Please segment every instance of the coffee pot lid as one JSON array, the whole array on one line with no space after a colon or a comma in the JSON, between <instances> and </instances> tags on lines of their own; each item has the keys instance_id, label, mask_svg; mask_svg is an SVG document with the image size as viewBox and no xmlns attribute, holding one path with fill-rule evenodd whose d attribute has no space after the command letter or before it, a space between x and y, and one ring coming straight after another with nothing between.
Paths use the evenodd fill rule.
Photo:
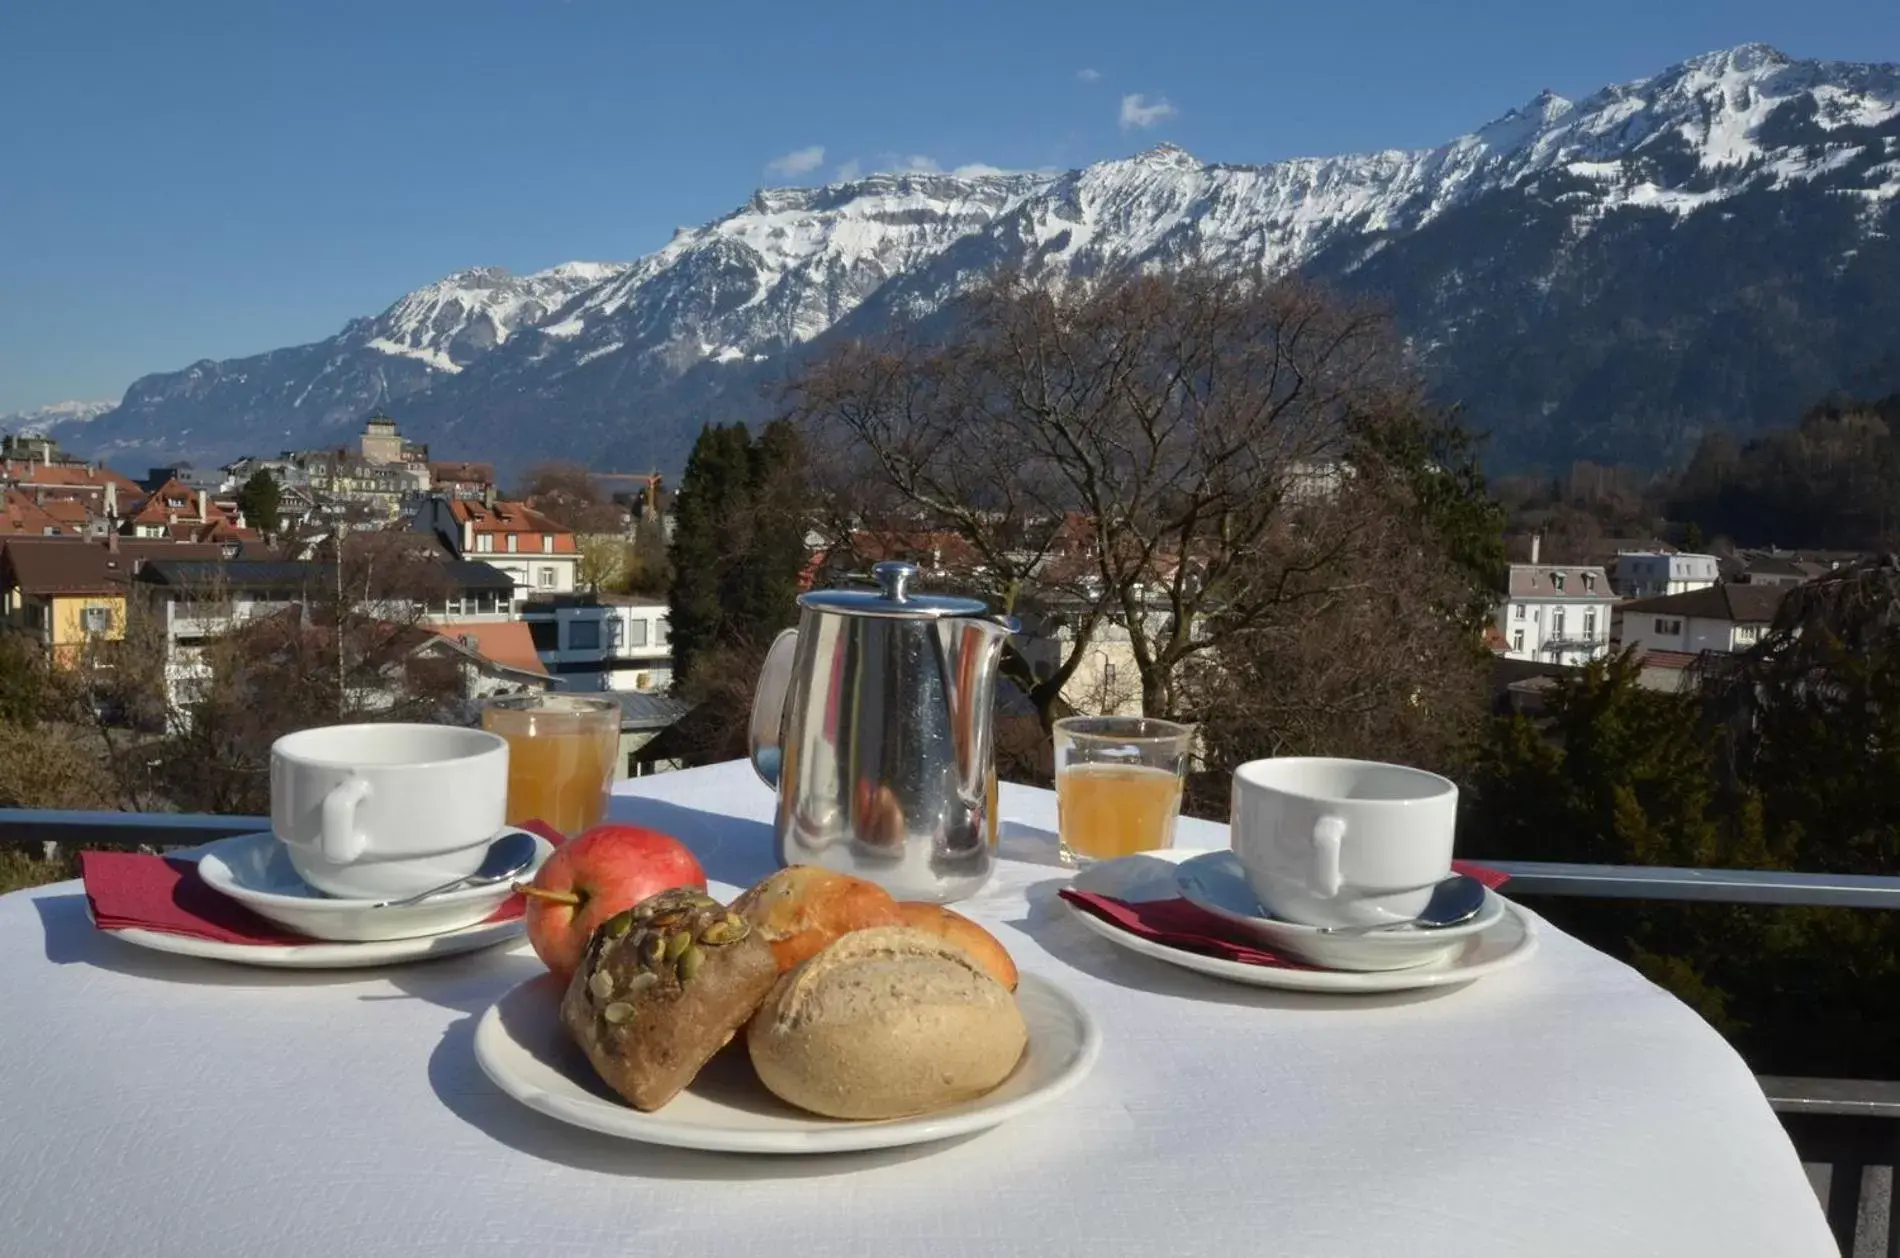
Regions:
<instances>
[{"instance_id":1,"label":"coffee pot lid","mask_svg":"<svg viewBox=\"0 0 1900 1258\"><path fill-rule=\"evenodd\" d=\"M989 615L989 608L980 600L958 596L911 591L908 587L920 570L909 562L886 561L873 564L872 575L878 586L878 590L836 589L810 592L799 597L798 603L803 607L854 615L918 619Z\"/></svg>"}]
</instances>

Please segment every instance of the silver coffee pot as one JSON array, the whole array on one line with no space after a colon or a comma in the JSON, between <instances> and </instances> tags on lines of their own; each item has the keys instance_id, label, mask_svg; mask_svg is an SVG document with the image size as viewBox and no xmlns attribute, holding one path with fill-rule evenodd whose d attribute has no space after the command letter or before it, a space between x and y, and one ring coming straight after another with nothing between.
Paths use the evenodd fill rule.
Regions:
<instances>
[{"instance_id":1,"label":"silver coffee pot","mask_svg":"<svg viewBox=\"0 0 1900 1258\"><path fill-rule=\"evenodd\" d=\"M998 664L1011 629L978 600L909 590L918 569L910 563L882 562L872 568L879 590L819 590L800 596L801 624L775 639L761 671L748 734L751 761L762 779L777 790L776 841L780 863L817 865L876 881L898 899L949 902L974 894L989 878L994 862L996 788L992 721Z\"/></svg>"}]
</instances>

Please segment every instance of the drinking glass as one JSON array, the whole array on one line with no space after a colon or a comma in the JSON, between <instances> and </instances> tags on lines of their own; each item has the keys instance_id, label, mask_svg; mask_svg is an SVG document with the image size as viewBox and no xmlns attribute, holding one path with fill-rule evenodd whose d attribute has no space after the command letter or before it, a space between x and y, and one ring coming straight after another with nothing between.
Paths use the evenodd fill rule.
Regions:
<instances>
[{"instance_id":1,"label":"drinking glass","mask_svg":"<svg viewBox=\"0 0 1900 1258\"><path fill-rule=\"evenodd\" d=\"M483 727L504 737L510 746L506 821L511 825L538 818L571 837L600 822L605 815L619 744L621 708L613 698L559 693L538 693L491 698L483 708Z\"/></svg>"},{"instance_id":2,"label":"drinking glass","mask_svg":"<svg viewBox=\"0 0 1900 1258\"><path fill-rule=\"evenodd\" d=\"M1192 737L1192 727L1147 717L1072 717L1059 720L1054 725L1054 750L1060 858L1071 866L1172 846Z\"/></svg>"}]
</instances>

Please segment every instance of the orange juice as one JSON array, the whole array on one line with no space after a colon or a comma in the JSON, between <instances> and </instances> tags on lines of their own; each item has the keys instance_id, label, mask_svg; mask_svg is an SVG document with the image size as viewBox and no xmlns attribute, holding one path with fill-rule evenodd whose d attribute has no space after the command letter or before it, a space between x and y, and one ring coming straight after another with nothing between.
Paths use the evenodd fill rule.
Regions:
<instances>
[{"instance_id":1,"label":"orange juice","mask_svg":"<svg viewBox=\"0 0 1900 1258\"><path fill-rule=\"evenodd\" d=\"M509 777L506 821L512 825L538 818L571 837L598 823L604 816L619 744L618 705L611 702L569 700L547 695L547 706L512 706L503 701L490 705L483 714L484 727L503 736L509 744Z\"/></svg>"},{"instance_id":2,"label":"orange juice","mask_svg":"<svg viewBox=\"0 0 1900 1258\"><path fill-rule=\"evenodd\" d=\"M1107 859L1170 846L1183 790L1179 775L1171 770L1141 765L1110 763L1085 763L1064 767L1055 775L1060 841L1065 852L1086 860Z\"/></svg>"}]
</instances>

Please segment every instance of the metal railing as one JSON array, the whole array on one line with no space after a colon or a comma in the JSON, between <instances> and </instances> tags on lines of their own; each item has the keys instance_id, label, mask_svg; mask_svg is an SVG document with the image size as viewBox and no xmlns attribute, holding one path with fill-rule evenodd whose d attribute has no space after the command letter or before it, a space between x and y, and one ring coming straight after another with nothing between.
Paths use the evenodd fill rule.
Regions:
<instances>
[{"instance_id":1,"label":"metal railing","mask_svg":"<svg viewBox=\"0 0 1900 1258\"><path fill-rule=\"evenodd\" d=\"M1811 1177L1843 1254L1900 1256L1900 1177L1900 1082L1762 1076L1759 1081ZM1763 905L1900 909L1900 877L1812 874L1771 871L1586 865L1527 861L1492 861L1486 863L1509 875L1513 896L1552 896ZM268 817L0 809L0 843L40 843L49 847L181 847L270 829Z\"/></svg>"}]
</instances>

